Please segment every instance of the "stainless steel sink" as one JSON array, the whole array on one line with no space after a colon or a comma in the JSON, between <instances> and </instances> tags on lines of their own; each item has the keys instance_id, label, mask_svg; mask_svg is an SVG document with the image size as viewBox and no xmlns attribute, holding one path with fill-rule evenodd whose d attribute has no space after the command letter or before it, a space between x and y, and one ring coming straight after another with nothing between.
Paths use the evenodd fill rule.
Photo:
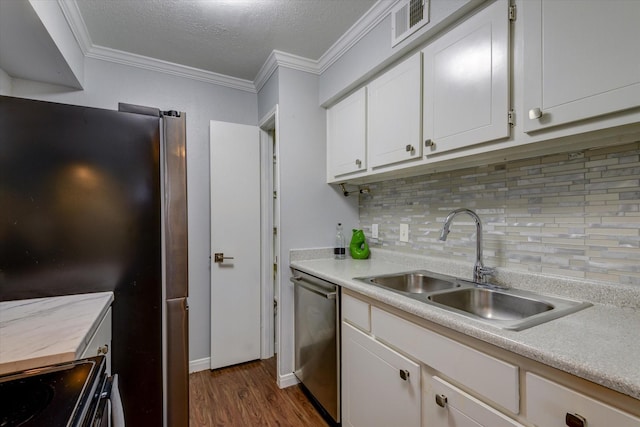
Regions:
<instances>
[{"instance_id":1,"label":"stainless steel sink","mask_svg":"<svg viewBox=\"0 0 640 427\"><path fill-rule=\"evenodd\" d=\"M392 274L355 278L367 283L390 290L420 301L502 329L521 330L555 319L591 306L592 304L568 299L538 294L531 292L508 288L499 288L488 285L483 285L449 276L423 270Z\"/></svg>"},{"instance_id":2,"label":"stainless steel sink","mask_svg":"<svg viewBox=\"0 0 640 427\"><path fill-rule=\"evenodd\" d=\"M426 271L416 271L362 278L358 279L369 283L395 291L403 293L414 294L421 294L457 288L462 286L453 278Z\"/></svg>"},{"instance_id":3,"label":"stainless steel sink","mask_svg":"<svg viewBox=\"0 0 640 427\"><path fill-rule=\"evenodd\" d=\"M554 309L552 304L542 301L513 295L485 288L468 288L453 292L449 292L432 295L427 298L433 302L437 303L466 312L484 319L503 320L517 320L525 318Z\"/></svg>"},{"instance_id":4,"label":"stainless steel sink","mask_svg":"<svg viewBox=\"0 0 640 427\"><path fill-rule=\"evenodd\" d=\"M473 287L447 292L435 293L428 296L428 300L435 305L504 329L521 330L564 316L592 305L588 303L512 289L499 290L481 287Z\"/></svg>"}]
</instances>

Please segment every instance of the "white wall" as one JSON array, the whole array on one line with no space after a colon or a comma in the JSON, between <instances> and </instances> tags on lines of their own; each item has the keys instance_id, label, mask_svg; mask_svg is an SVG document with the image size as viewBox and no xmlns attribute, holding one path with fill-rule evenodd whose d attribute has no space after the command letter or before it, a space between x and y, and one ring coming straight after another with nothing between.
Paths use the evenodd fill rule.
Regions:
<instances>
[{"instance_id":1,"label":"white wall","mask_svg":"<svg viewBox=\"0 0 640 427\"><path fill-rule=\"evenodd\" d=\"M279 308L281 330L278 359L280 376L290 374L293 370L293 290L288 269L290 249L321 247L332 247L334 243L334 233L337 222L343 222L346 231L358 225L358 197L345 198L336 187L326 184L326 111L318 105L318 76L286 68L279 68L279 135L281 240L281 251L280 256L283 273L281 279L281 296Z\"/></svg>"},{"instance_id":2,"label":"white wall","mask_svg":"<svg viewBox=\"0 0 640 427\"><path fill-rule=\"evenodd\" d=\"M385 18L373 28L326 70L320 75L319 94L319 104L328 105L334 102L348 91L361 84L373 75L423 44L437 33L485 0L430 0L430 21L424 27L404 41L392 48L391 43L391 14Z\"/></svg>"},{"instance_id":3,"label":"white wall","mask_svg":"<svg viewBox=\"0 0 640 427\"><path fill-rule=\"evenodd\" d=\"M71 87L82 88L84 81L84 55L58 3L47 0L28 0L49 34L61 56L62 56L72 75L68 78L76 80L78 84Z\"/></svg>"},{"instance_id":4,"label":"white wall","mask_svg":"<svg viewBox=\"0 0 640 427\"><path fill-rule=\"evenodd\" d=\"M0 69L0 95L10 96L12 93L12 80L11 78L4 70Z\"/></svg>"},{"instance_id":5,"label":"white wall","mask_svg":"<svg viewBox=\"0 0 640 427\"><path fill-rule=\"evenodd\" d=\"M210 302L209 285L210 281L209 202L209 120L216 120L255 125L258 119L256 94L137 68L88 58L85 69L85 91L74 91L63 87L23 80L13 79L12 96L116 110L119 102L157 107L164 110L171 109L187 112L187 142L189 249L190 359L195 360L209 357L210 328L209 323Z\"/></svg>"},{"instance_id":6,"label":"white wall","mask_svg":"<svg viewBox=\"0 0 640 427\"><path fill-rule=\"evenodd\" d=\"M279 69L276 69L263 86L258 93L258 114L259 120L262 120L266 114L270 112L278 102L279 96Z\"/></svg>"}]
</instances>

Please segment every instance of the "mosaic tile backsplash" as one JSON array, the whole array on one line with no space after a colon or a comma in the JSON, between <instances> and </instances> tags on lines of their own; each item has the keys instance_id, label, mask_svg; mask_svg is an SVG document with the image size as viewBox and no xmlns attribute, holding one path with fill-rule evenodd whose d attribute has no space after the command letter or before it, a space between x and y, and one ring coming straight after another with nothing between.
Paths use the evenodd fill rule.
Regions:
<instances>
[{"instance_id":1,"label":"mosaic tile backsplash","mask_svg":"<svg viewBox=\"0 0 640 427\"><path fill-rule=\"evenodd\" d=\"M471 216L460 214L454 220L446 243L439 240L444 219L451 210L461 207L472 209L481 217L483 225L483 245L485 265L564 276L640 286L640 142L630 144L523 160L369 184L370 194L360 196L360 225L372 246L404 252L475 262L476 228ZM409 243L399 242L400 223L409 224ZM379 225L379 239L371 239L371 227L374 223Z\"/></svg>"}]
</instances>

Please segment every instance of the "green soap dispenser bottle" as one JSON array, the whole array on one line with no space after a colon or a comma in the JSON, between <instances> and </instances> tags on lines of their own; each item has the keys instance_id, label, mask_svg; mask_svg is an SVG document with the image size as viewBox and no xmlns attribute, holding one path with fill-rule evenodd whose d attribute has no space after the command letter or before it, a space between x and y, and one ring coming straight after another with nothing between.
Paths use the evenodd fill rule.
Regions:
<instances>
[{"instance_id":1,"label":"green soap dispenser bottle","mask_svg":"<svg viewBox=\"0 0 640 427\"><path fill-rule=\"evenodd\" d=\"M365 240L365 236L363 231L358 229L353 229L353 235L349 247L350 253L353 259L367 259L370 254L370 250L368 245Z\"/></svg>"}]
</instances>

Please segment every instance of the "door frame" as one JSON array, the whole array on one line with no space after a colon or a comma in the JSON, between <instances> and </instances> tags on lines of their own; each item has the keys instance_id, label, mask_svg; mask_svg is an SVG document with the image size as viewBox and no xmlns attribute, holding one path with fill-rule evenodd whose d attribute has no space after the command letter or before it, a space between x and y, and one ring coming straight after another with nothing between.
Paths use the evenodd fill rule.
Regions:
<instances>
[{"instance_id":1,"label":"door frame","mask_svg":"<svg viewBox=\"0 0 640 427\"><path fill-rule=\"evenodd\" d=\"M274 301L280 301L280 290L278 285L274 295L273 261L274 255L281 259L280 254L274 254L274 240L279 241L280 237L280 230L279 218L274 218L274 205L279 205L279 199L273 197L274 182L277 186L279 182L279 164L277 162L274 173L273 158L279 159L278 130L279 126L278 111L277 103L270 111L261 118L258 125L260 132L261 190L261 294L262 301L261 320L261 359L267 359L273 357L275 352L274 345ZM275 331L275 339L279 342L280 330L280 321L276 318L277 327ZM280 263L276 272L275 283L280 284L281 266ZM273 230L277 226L278 233L274 235ZM276 136L274 141L274 132ZM279 244L275 246L279 248Z\"/></svg>"}]
</instances>

